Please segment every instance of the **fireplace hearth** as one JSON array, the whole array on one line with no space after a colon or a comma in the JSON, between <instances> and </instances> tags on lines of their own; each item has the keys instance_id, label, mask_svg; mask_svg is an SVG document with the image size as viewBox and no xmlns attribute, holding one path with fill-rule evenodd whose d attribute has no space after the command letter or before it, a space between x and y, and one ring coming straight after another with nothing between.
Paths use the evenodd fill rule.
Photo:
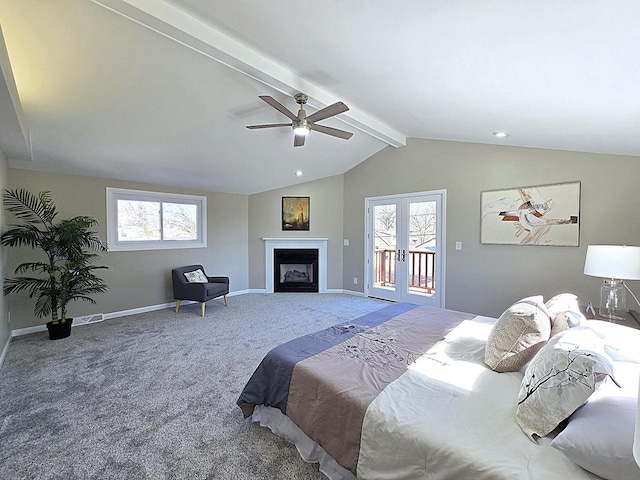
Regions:
<instances>
[{"instance_id":1,"label":"fireplace hearth","mask_svg":"<svg viewBox=\"0 0 640 480\"><path fill-rule=\"evenodd\" d=\"M318 249L280 249L274 249L274 292L318 292L318 260L319 254Z\"/></svg>"}]
</instances>

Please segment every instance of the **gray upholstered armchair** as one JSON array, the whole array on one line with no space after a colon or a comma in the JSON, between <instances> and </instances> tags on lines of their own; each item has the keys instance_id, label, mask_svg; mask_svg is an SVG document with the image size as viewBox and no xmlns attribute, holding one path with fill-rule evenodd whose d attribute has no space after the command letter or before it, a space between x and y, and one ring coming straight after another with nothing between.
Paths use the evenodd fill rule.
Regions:
<instances>
[{"instance_id":1,"label":"gray upholstered armchair","mask_svg":"<svg viewBox=\"0 0 640 480\"><path fill-rule=\"evenodd\" d=\"M222 296L224 297L225 306L228 306L227 295L229 292L229 278L225 276L218 276L210 277L205 275L208 282L189 282L184 274L194 272L199 269L204 273L204 268L200 265L191 265L172 269L172 277L174 297L176 300L176 313L178 313L181 300L189 300L201 303L201 316L205 315L205 302L212 299Z\"/></svg>"}]
</instances>

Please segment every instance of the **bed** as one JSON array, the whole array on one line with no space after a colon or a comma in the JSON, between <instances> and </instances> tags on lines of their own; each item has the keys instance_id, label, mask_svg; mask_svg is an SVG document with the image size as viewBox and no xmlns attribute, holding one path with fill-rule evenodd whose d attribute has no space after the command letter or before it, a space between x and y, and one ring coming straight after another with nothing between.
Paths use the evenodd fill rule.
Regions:
<instances>
[{"instance_id":1,"label":"bed","mask_svg":"<svg viewBox=\"0 0 640 480\"><path fill-rule=\"evenodd\" d=\"M528 369L498 373L485 364L486 344L495 331L496 319L443 309L403 303L395 303L352 321L292 340L273 349L262 361L246 385L237 402L245 417L259 423L295 444L304 460L320 463L320 470L330 479L534 479L585 479L606 478L630 478L615 476L640 473L632 459L616 457L613 462L607 432L599 431L597 436L584 434L583 426L572 430L563 448L551 444L571 419L565 420L547 436L531 436L515 418ZM611 399L623 398L627 407L633 403L633 411L625 415L634 415L638 389L640 331L603 322L585 320L580 328L590 335L595 332L606 350L602 354L614 369L600 372L598 383L589 393L589 402L598 407L598 400L607 407L595 409L601 413L611 409ZM629 443L629 417L619 420L627 431L621 433L619 425L612 426L611 437ZM603 460L593 452L602 446L580 445L584 437L605 441ZM632 446L625 444L622 448L628 458ZM551 325L543 335L550 336ZM541 352L542 344L533 349Z\"/></svg>"}]
</instances>

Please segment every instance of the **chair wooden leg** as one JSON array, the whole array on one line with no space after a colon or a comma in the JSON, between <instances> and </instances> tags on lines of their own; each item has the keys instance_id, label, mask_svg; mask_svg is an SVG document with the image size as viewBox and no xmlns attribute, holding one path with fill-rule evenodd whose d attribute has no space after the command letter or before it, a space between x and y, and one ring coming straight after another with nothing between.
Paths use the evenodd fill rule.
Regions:
<instances>
[{"instance_id":1,"label":"chair wooden leg","mask_svg":"<svg viewBox=\"0 0 640 480\"><path fill-rule=\"evenodd\" d=\"M204 317L205 315L205 302L202 302L201 305L201 316Z\"/></svg>"},{"instance_id":2,"label":"chair wooden leg","mask_svg":"<svg viewBox=\"0 0 640 480\"><path fill-rule=\"evenodd\" d=\"M225 306L229 306L228 305L227 295L224 295L224 298Z\"/></svg>"},{"instance_id":3,"label":"chair wooden leg","mask_svg":"<svg viewBox=\"0 0 640 480\"><path fill-rule=\"evenodd\" d=\"M178 313L180 305L180 300L177 300L176 302L176 306L175 313Z\"/></svg>"}]
</instances>

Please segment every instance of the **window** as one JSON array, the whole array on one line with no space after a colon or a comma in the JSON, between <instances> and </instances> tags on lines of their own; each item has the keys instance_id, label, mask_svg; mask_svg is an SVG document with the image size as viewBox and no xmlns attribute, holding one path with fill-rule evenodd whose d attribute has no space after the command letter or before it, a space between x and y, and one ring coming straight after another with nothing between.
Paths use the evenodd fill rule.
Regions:
<instances>
[{"instance_id":1,"label":"window","mask_svg":"<svg viewBox=\"0 0 640 480\"><path fill-rule=\"evenodd\" d=\"M107 239L110 250L116 251L206 247L206 197L122 189L107 187Z\"/></svg>"}]
</instances>

